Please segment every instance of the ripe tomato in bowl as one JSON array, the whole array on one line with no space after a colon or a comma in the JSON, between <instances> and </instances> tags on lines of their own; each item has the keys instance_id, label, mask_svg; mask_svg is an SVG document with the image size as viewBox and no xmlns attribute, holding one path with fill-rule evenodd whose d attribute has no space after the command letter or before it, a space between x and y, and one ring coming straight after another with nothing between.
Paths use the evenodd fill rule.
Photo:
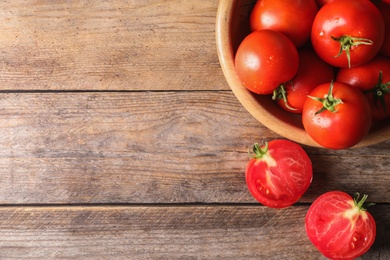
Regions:
<instances>
[{"instance_id":1,"label":"ripe tomato in bowl","mask_svg":"<svg viewBox=\"0 0 390 260\"><path fill-rule=\"evenodd\" d=\"M263 95L254 93L245 87L237 74L235 67L235 56L238 48L241 43L251 32L249 21L250 14L256 0L220 0L217 13L216 22L216 41L218 58L227 83L238 100L250 114L262 124L271 130L283 137L304 145L319 147L323 147L311 138L305 130L302 123L302 115L291 113L281 108L272 98L272 94ZM388 140L390 135L390 119L388 121L373 125L369 133L359 142L352 147L362 147L379 143Z\"/></svg>"}]
</instances>

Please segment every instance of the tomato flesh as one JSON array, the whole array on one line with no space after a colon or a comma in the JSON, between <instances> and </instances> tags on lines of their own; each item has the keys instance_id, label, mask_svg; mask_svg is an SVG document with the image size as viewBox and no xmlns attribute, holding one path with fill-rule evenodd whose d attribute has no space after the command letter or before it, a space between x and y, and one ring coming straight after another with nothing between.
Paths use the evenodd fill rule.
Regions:
<instances>
[{"instance_id":1,"label":"tomato flesh","mask_svg":"<svg viewBox=\"0 0 390 260\"><path fill-rule=\"evenodd\" d=\"M311 182L312 178L312 166L311 161L307 154L300 145L288 140L273 140L269 142L265 152L260 158L252 158L248 163L246 169L246 182L249 190L253 197L261 203L266 206L274 208L282 208L290 206L299 200L301 196L305 193Z\"/></svg>"},{"instance_id":2,"label":"tomato flesh","mask_svg":"<svg viewBox=\"0 0 390 260\"><path fill-rule=\"evenodd\" d=\"M314 201L310 207L306 215L305 222L306 232L310 240L324 256L333 259L353 259L366 253L374 242L376 234L376 224L374 219L368 211L363 210L359 207L351 196L344 192L338 191L332 191L323 194Z\"/></svg>"}]
</instances>

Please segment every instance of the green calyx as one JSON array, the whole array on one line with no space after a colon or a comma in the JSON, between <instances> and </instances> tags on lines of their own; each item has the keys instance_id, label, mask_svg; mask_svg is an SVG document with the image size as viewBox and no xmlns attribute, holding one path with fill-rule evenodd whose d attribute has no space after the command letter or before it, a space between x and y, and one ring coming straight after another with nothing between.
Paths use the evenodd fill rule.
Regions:
<instances>
[{"instance_id":1,"label":"green calyx","mask_svg":"<svg viewBox=\"0 0 390 260\"><path fill-rule=\"evenodd\" d=\"M321 98L309 96L308 97L320 102L323 104L323 107L318 111L314 114L316 115L326 110L327 110L333 113L337 112L336 106L343 103L341 99L339 98L334 98L333 95L333 80L330 85L329 92L323 96L325 97L323 98Z\"/></svg>"},{"instance_id":2,"label":"green calyx","mask_svg":"<svg viewBox=\"0 0 390 260\"><path fill-rule=\"evenodd\" d=\"M379 74L378 81L374 88L368 91L373 93L373 97L375 106L378 108L378 101L380 101L380 103L385 112L386 112L387 106L386 108L385 96L390 93L390 81L386 83L381 82L383 81L382 71L380 71Z\"/></svg>"},{"instance_id":3,"label":"green calyx","mask_svg":"<svg viewBox=\"0 0 390 260\"><path fill-rule=\"evenodd\" d=\"M354 201L355 205L361 210L365 211L369 207L373 205L375 205L375 203L365 203L366 199L367 199L368 195L364 194L360 201L359 199L360 195L361 194L357 192L356 194L355 192Z\"/></svg>"},{"instance_id":4,"label":"green calyx","mask_svg":"<svg viewBox=\"0 0 390 260\"><path fill-rule=\"evenodd\" d=\"M252 154L249 150L248 153L251 157L255 159L259 159L263 157L268 151L268 142L263 142L264 144L261 148L258 143L255 143L252 148Z\"/></svg>"},{"instance_id":5,"label":"green calyx","mask_svg":"<svg viewBox=\"0 0 390 260\"><path fill-rule=\"evenodd\" d=\"M284 86L284 84L281 84L279 87L274 90L273 94L272 99L276 101L280 100L284 100L283 101L286 107L290 110L297 110L297 109L290 106L287 99L287 92ZM292 81L291 84L293 84Z\"/></svg>"},{"instance_id":6,"label":"green calyx","mask_svg":"<svg viewBox=\"0 0 390 260\"><path fill-rule=\"evenodd\" d=\"M361 45L372 45L373 41L369 39L363 38L354 37L346 35L339 37L335 37L331 36L332 39L340 43L340 47L339 52L335 57L335 58L339 57L342 53L344 50L345 52L347 57L348 63L348 67L351 68L351 64L350 51L351 47Z\"/></svg>"}]
</instances>

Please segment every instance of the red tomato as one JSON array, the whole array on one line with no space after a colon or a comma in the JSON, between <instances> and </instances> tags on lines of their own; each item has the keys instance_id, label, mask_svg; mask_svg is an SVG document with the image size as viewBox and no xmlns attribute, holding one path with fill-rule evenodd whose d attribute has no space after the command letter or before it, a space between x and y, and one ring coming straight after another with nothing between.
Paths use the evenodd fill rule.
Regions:
<instances>
[{"instance_id":1,"label":"red tomato","mask_svg":"<svg viewBox=\"0 0 390 260\"><path fill-rule=\"evenodd\" d=\"M376 233L376 224L374 219L370 213L364 207L364 203L367 197L365 194L359 202L358 196L354 199L345 192L337 191L331 191L319 196L311 205L306 215L305 222L306 232L310 240L325 257L332 259L354 259L362 255L367 252L375 241Z\"/></svg>"},{"instance_id":2,"label":"red tomato","mask_svg":"<svg viewBox=\"0 0 390 260\"><path fill-rule=\"evenodd\" d=\"M339 70L336 81L343 82L351 85L360 89L364 92L370 103L373 119L374 120L383 120L390 117L390 59L383 56L379 56L362 65L350 69L344 68Z\"/></svg>"},{"instance_id":3,"label":"red tomato","mask_svg":"<svg viewBox=\"0 0 390 260\"><path fill-rule=\"evenodd\" d=\"M386 4L385 1L383 1L379 2L377 6L380 11L381 12L385 22L385 35L384 42L380 51L380 53L388 57L390 57L390 0L388 0Z\"/></svg>"},{"instance_id":4,"label":"red tomato","mask_svg":"<svg viewBox=\"0 0 390 260\"><path fill-rule=\"evenodd\" d=\"M336 82L322 84L315 88L309 95L305 102L302 114L302 119L303 125L307 133L319 144L326 148L333 149L344 149L349 148L355 145L365 137L369 131L372 123L372 117L368 101L362 92L356 88L348 84Z\"/></svg>"},{"instance_id":5,"label":"red tomato","mask_svg":"<svg viewBox=\"0 0 390 260\"><path fill-rule=\"evenodd\" d=\"M334 0L316 0L318 6L321 7L326 4Z\"/></svg>"},{"instance_id":6,"label":"red tomato","mask_svg":"<svg viewBox=\"0 0 390 260\"><path fill-rule=\"evenodd\" d=\"M383 18L377 7L369 1L365 0L337 0L324 5L318 12L313 22L311 38L314 49L321 58L330 64L337 67L353 67L364 63L375 57L381 48L384 40L385 27Z\"/></svg>"},{"instance_id":7,"label":"red tomato","mask_svg":"<svg viewBox=\"0 0 390 260\"><path fill-rule=\"evenodd\" d=\"M253 197L261 203L266 206L274 208L284 208L290 206L299 200L310 185L312 178L312 166L311 161L304 149L298 144L288 140L273 140L261 147L257 144L253 145L254 157L248 163L246 169L246 182L249 190Z\"/></svg>"},{"instance_id":8,"label":"red tomato","mask_svg":"<svg viewBox=\"0 0 390 260\"><path fill-rule=\"evenodd\" d=\"M273 99L277 100L278 104L287 111L295 113L302 113L303 106L308 94L316 87L321 84L332 81L334 78L334 68L320 59L312 49L305 48L299 50L299 67L296 76L291 80L280 86L274 93Z\"/></svg>"},{"instance_id":9,"label":"red tomato","mask_svg":"<svg viewBox=\"0 0 390 260\"><path fill-rule=\"evenodd\" d=\"M296 0L292 1L278 0L258 0L255 5L250 15L250 26L252 31L266 29L272 29L281 32L291 39L296 46L300 47L310 39L311 25L318 10L315 0Z\"/></svg>"},{"instance_id":10,"label":"red tomato","mask_svg":"<svg viewBox=\"0 0 390 260\"><path fill-rule=\"evenodd\" d=\"M293 43L285 36L279 32L271 30L261 30L250 33L241 43L238 48L235 58L235 66L236 72L245 87L257 94L270 94L282 83L292 79L295 75L298 69L299 59L297 50Z\"/></svg>"}]
</instances>

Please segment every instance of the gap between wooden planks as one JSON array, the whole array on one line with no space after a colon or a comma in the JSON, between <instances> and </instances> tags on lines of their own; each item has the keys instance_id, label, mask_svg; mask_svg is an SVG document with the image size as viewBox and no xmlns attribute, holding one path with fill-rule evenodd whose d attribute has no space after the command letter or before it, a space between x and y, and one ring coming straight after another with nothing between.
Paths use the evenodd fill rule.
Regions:
<instances>
[{"instance_id":1,"label":"gap between wooden planks","mask_svg":"<svg viewBox=\"0 0 390 260\"><path fill-rule=\"evenodd\" d=\"M254 201L246 189L244 175L245 166L248 160L247 150L253 143L280 137L273 133L253 119L242 107L231 92L220 91L212 92L189 92L71 93L0 93L1 120L0 131L0 175L2 182L0 193L0 204L115 203L246 203ZM302 202L311 202L319 195L331 189L339 189L353 194L358 191L369 195L369 201L380 202L389 202L390 195L387 186L389 182L388 165L389 151L388 142L373 147L343 151L331 151L305 147L313 160L314 174L313 184L303 198Z\"/></svg>"},{"instance_id":2,"label":"gap between wooden planks","mask_svg":"<svg viewBox=\"0 0 390 260\"><path fill-rule=\"evenodd\" d=\"M24 256L29 259L49 256L53 258L60 257L87 258L91 257L110 258L128 257L134 259L236 259L241 258L282 259L323 259L306 237L304 226L304 219L308 206L294 206L286 209L276 210L257 205L232 206L220 205L209 206L205 205L175 206L108 206L79 206L67 207L50 206L22 207L0 207L0 259ZM390 210L390 204L381 204L370 209L377 221L378 233L375 244L363 259L386 259L390 254L390 241L384 237L388 237Z\"/></svg>"}]
</instances>

